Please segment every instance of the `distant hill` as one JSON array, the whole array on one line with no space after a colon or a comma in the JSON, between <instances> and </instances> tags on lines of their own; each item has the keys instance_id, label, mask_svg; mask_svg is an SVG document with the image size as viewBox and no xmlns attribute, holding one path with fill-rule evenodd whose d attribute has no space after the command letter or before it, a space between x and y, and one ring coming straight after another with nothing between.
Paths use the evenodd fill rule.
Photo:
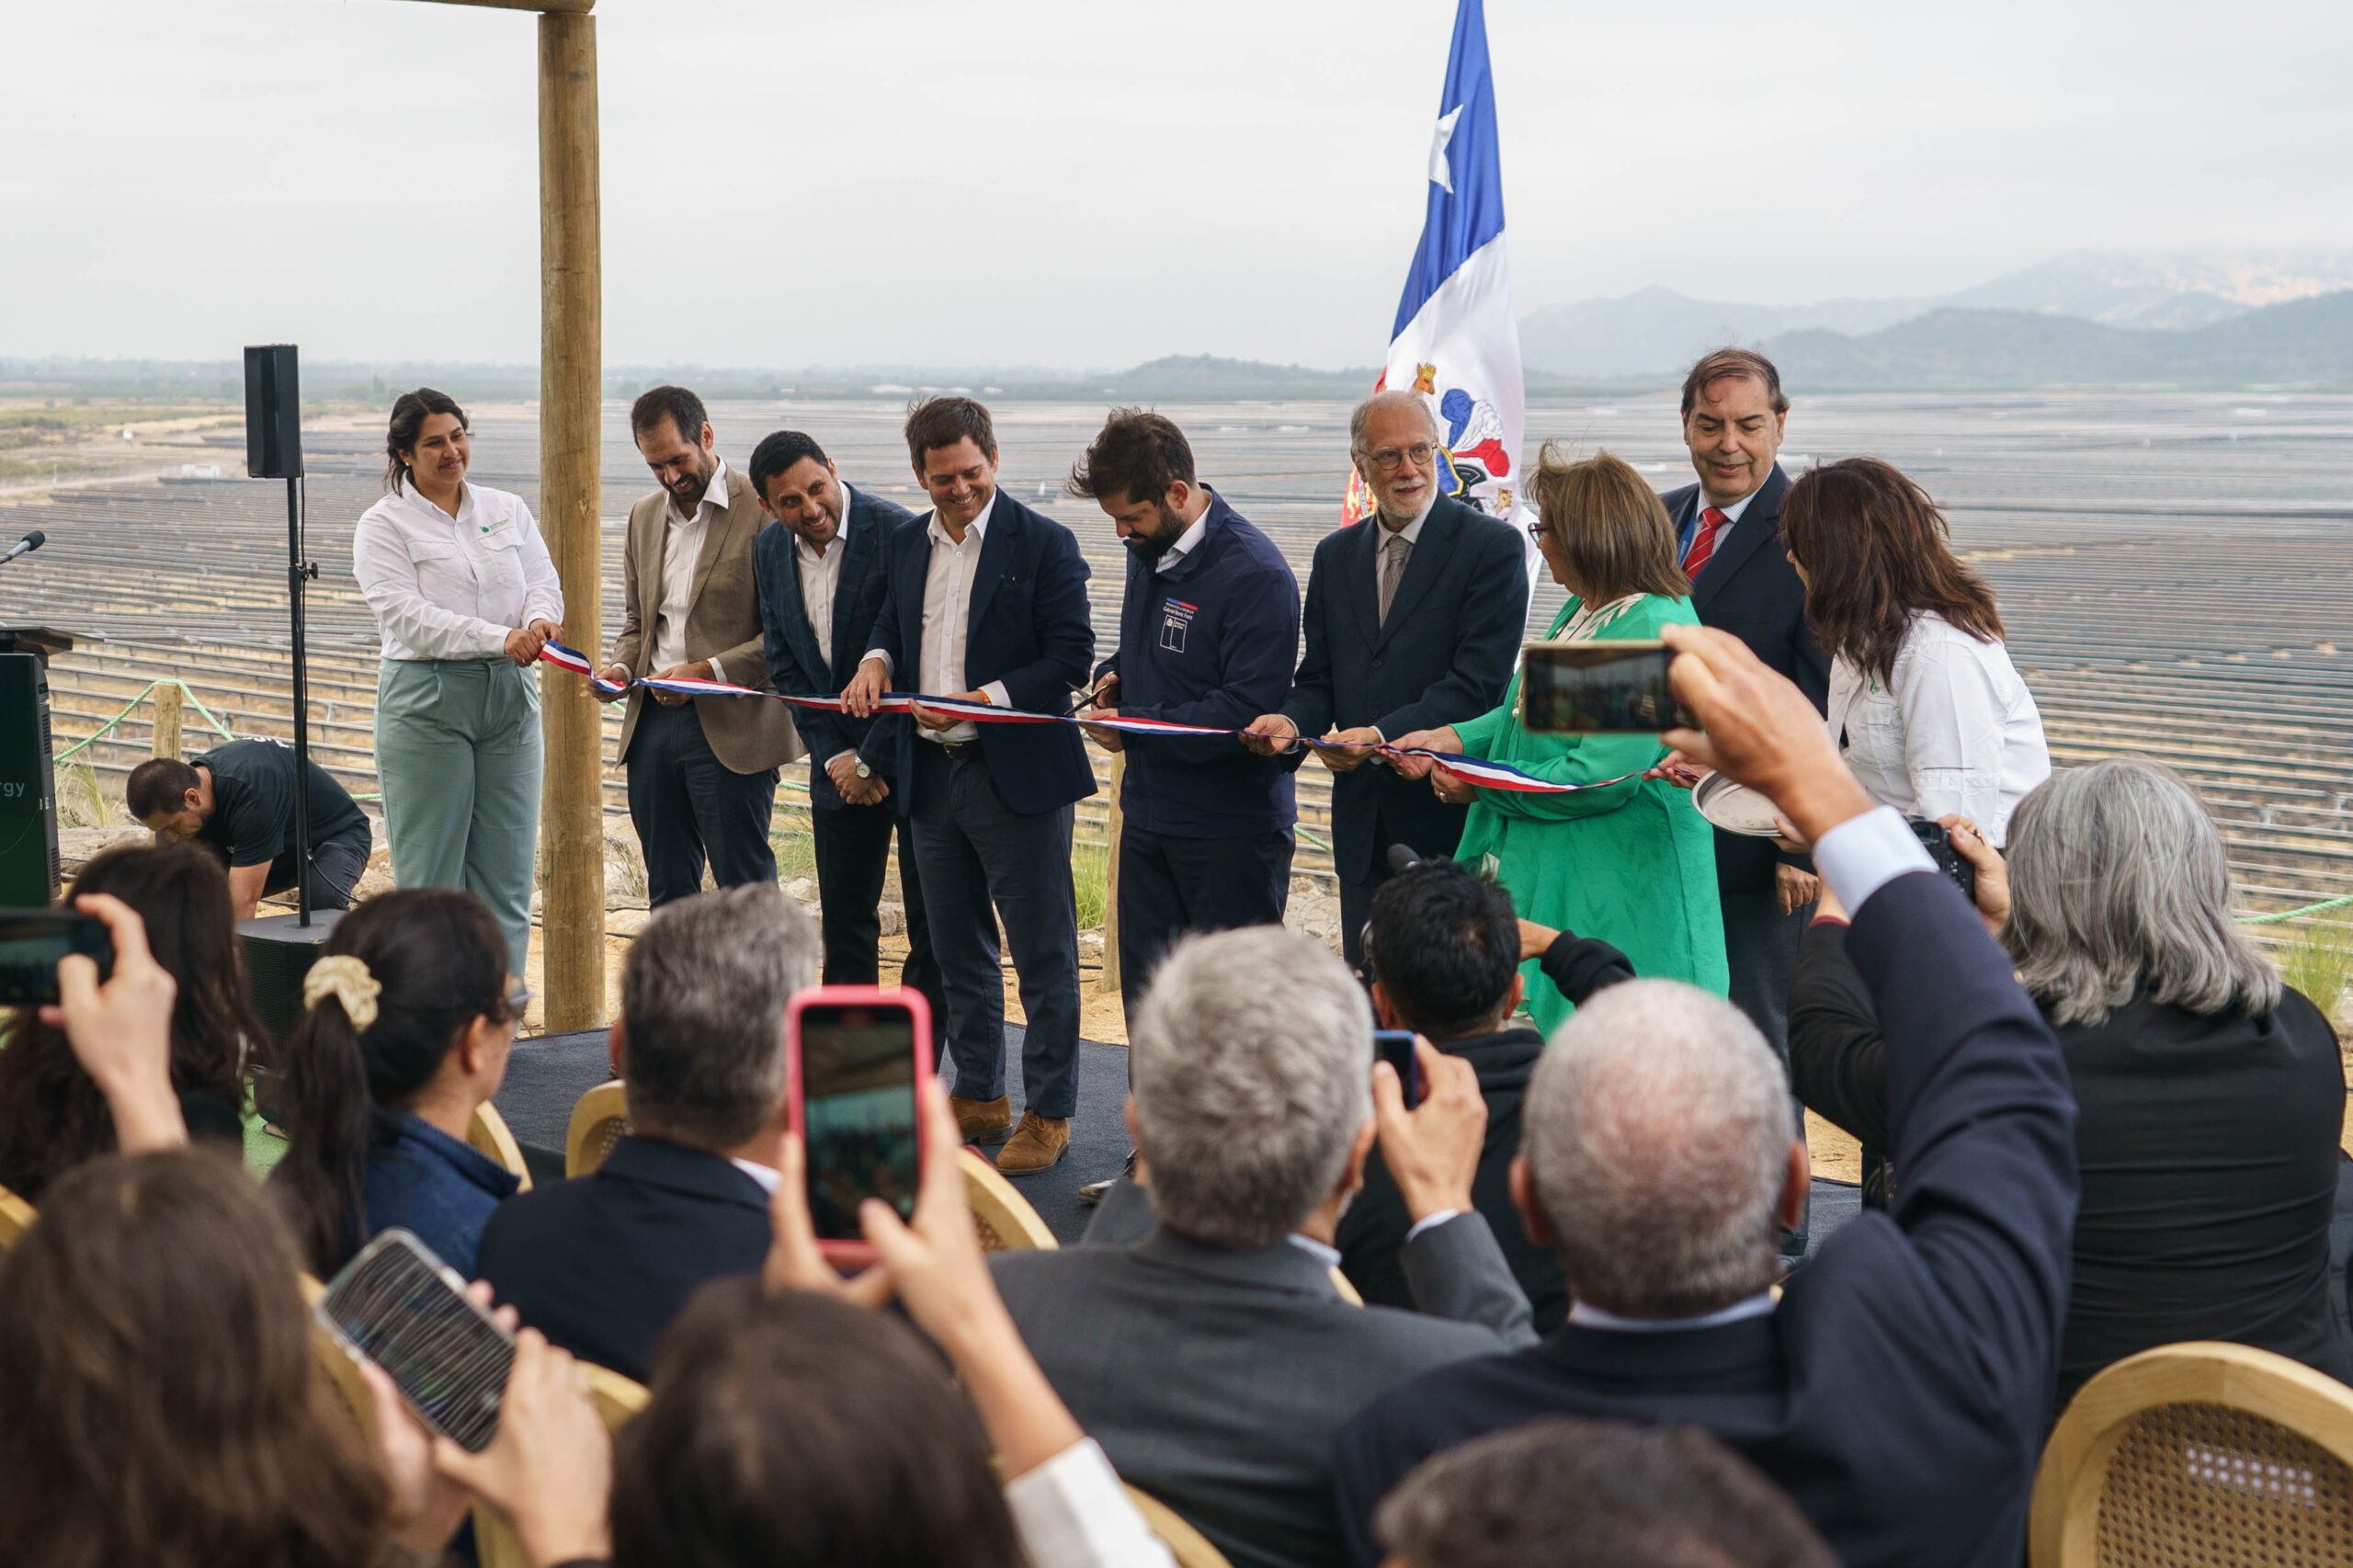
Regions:
<instances>
[{"instance_id":1,"label":"distant hill","mask_svg":"<svg viewBox=\"0 0 2353 1568\"><path fill-rule=\"evenodd\" d=\"M2222 386L2256 383L2353 383L2353 289L2245 312L2210 324L2179 330L2131 329L2058 314L2016 311L1946 308L1865 335L1813 330L1782 334L1761 344L1789 382L1813 390L1954 390L2074 383Z\"/></svg>"},{"instance_id":2,"label":"distant hill","mask_svg":"<svg viewBox=\"0 0 2353 1568\"><path fill-rule=\"evenodd\" d=\"M1934 302L1926 299L1862 299L1833 301L1807 306L1781 307L1698 300L1665 288L1650 287L1619 298L1588 300L1540 309L1521 319L1522 358L1530 369L1573 378L1626 378L1677 371L1708 349L1728 344L1753 344L1784 332L1820 328L1847 333L1869 332L1925 312Z\"/></svg>"}]
</instances>

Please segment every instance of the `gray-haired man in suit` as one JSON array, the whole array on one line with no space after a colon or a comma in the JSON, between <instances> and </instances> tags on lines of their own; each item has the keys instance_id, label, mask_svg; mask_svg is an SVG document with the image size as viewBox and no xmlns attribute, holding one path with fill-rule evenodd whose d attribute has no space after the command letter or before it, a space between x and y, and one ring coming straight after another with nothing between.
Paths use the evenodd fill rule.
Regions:
<instances>
[{"instance_id":1,"label":"gray-haired man in suit","mask_svg":"<svg viewBox=\"0 0 2353 1568\"><path fill-rule=\"evenodd\" d=\"M1431 1091L1409 1115L1392 1073L1373 1071L1369 1003L1345 964L1316 942L1275 926L1187 937L1162 964L1130 1028L1132 1089L1126 1117L1146 1187L1124 1181L1110 1193L1081 1247L1007 1255L995 1261L997 1283L1027 1342L1079 1424L1100 1442L1121 1477L1171 1505L1241 1568L1298 1568L1336 1561L1342 1549L1333 1494L1331 1448L1339 1426L1386 1389L1428 1368L1535 1342L1527 1302L1471 1196L1486 1119L1472 1068L1424 1045L1420 1062ZM1402 1265L1420 1312L1348 1304L1334 1286L1337 1216L1359 1186L1375 1131L1414 1223Z\"/></svg>"}]
</instances>

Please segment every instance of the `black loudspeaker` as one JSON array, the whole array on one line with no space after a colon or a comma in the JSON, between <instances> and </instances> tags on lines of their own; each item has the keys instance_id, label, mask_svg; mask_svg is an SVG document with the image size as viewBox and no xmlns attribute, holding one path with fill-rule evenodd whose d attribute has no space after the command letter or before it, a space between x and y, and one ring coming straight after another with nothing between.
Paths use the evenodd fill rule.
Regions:
<instances>
[{"instance_id":1,"label":"black loudspeaker","mask_svg":"<svg viewBox=\"0 0 2353 1568\"><path fill-rule=\"evenodd\" d=\"M301 415L296 347L292 344L244 347L248 473L251 478L296 478L304 473L300 430Z\"/></svg>"},{"instance_id":2,"label":"black loudspeaker","mask_svg":"<svg viewBox=\"0 0 2353 1568\"><path fill-rule=\"evenodd\" d=\"M238 922L237 932L245 962L256 1017L273 1040L282 1046L289 1041L302 1014L301 987L322 945L340 917L340 911L319 911L310 916L310 924L301 926L294 915L269 915Z\"/></svg>"},{"instance_id":3,"label":"black loudspeaker","mask_svg":"<svg viewBox=\"0 0 2353 1568\"><path fill-rule=\"evenodd\" d=\"M0 652L0 907L40 909L52 904L59 886L60 868L45 660L35 652Z\"/></svg>"}]
</instances>

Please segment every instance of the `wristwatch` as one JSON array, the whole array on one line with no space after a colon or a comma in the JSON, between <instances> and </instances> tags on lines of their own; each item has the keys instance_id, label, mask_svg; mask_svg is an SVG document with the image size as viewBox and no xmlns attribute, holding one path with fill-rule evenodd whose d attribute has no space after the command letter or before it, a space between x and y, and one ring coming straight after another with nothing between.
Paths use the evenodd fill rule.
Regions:
<instances>
[{"instance_id":1,"label":"wristwatch","mask_svg":"<svg viewBox=\"0 0 2353 1568\"><path fill-rule=\"evenodd\" d=\"M872 770L862 756L854 762L854 772L859 779L870 779L872 776Z\"/></svg>"}]
</instances>

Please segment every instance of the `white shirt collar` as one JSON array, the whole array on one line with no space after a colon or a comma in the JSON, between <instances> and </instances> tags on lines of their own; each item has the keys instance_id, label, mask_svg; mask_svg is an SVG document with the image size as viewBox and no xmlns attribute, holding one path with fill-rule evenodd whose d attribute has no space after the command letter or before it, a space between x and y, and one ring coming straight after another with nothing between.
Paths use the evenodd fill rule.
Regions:
<instances>
[{"instance_id":1,"label":"white shirt collar","mask_svg":"<svg viewBox=\"0 0 2353 1568\"><path fill-rule=\"evenodd\" d=\"M666 514L672 526L682 526L693 523L701 517L706 507L724 512L728 506L729 472L723 459L714 456L715 467L708 485L693 514L680 512L674 494L666 496Z\"/></svg>"},{"instance_id":2,"label":"white shirt collar","mask_svg":"<svg viewBox=\"0 0 2353 1568\"><path fill-rule=\"evenodd\" d=\"M1716 508L1723 513L1726 518L1724 527L1728 528L1738 522L1745 510L1761 491L1761 485L1758 491L1754 491L1735 503ZM1707 499L1703 490L1699 497L1701 511L1715 504Z\"/></svg>"},{"instance_id":3,"label":"white shirt collar","mask_svg":"<svg viewBox=\"0 0 2353 1568\"><path fill-rule=\"evenodd\" d=\"M976 542L983 540L986 528L993 516L994 507L999 493L993 489L989 501L966 528L968 541ZM957 543L948 533L935 507L929 516L927 534L934 540L957 549Z\"/></svg>"},{"instance_id":4,"label":"white shirt collar","mask_svg":"<svg viewBox=\"0 0 2353 1568\"><path fill-rule=\"evenodd\" d=\"M1383 546L1389 538L1401 534L1410 546L1417 543L1418 534L1438 498L1435 483L1433 483L1430 498L1410 522L1401 529L1391 530L1384 515L1376 513Z\"/></svg>"},{"instance_id":5,"label":"white shirt collar","mask_svg":"<svg viewBox=\"0 0 2353 1568\"><path fill-rule=\"evenodd\" d=\"M1624 1317L1580 1301L1573 1304L1568 1321L1580 1326L1604 1332L1646 1334L1692 1331L1712 1328L1772 1313L1778 1302L1770 1288L1714 1312L1685 1317L1659 1319L1640 1319Z\"/></svg>"},{"instance_id":6,"label":"white shirt collar","mask_svg":"<svg viewBox=\"0 0 2353 1568\"><path fill-rule=\"evenodd\" d=\"M1176 564L1198 546L1205 535L1209 513L1206 508L1199 517L1188 526L1175 542L1163 554L1155 563L1155 571L1166 571Z\"/></svg>"},{"instance_id":7,"label":"white shirt collar","mask_svg":"<svg viewBox=\"0 0 2353 1568\"><path fill-rule=\"evenodd\" d=\"M759 1184L764 1191L773 1196L780 1185L781 1173L773 1167L740 1158L731 1158L731 1164Z\"/></svg>"},{"instance_id":8,"label":"white shirt collar","mask_svg":"<svg viewBox=\"0 0 2353 1568\"><path fill-rule=\"evenodd\" d=\"M1291 1233L1286 1239L1293 1245L1316 1259L1319 1264L1327 1268L1336 1267L1341 1262L1342 1255L1338 1250L1322 1242L1300 1233Z\"/></svg>"},{"instance_id":9,"label":"white shirt collar","mask_svg":"<svg viewBox=\"0 0 2353 1568\"><path fill-rule=\"evenodd\" d=\"M852 491L847 482L838 482L841 494L841 516L836 519L835 533L822 554L797 533L794 537L796 546L804 560L821 561L832 558L834 552L846 546L849 528L849 517Z\"/></svg>"}]
</instances>

